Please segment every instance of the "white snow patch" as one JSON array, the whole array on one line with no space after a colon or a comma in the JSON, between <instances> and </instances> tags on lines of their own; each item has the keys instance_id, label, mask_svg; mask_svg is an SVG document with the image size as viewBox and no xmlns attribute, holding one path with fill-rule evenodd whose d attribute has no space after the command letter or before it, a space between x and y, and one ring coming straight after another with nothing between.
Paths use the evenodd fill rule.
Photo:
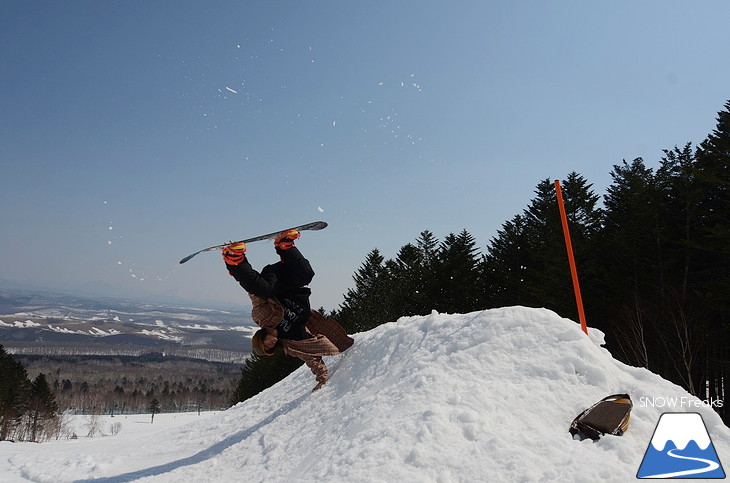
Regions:
<instances>
[{"instance_id":1,"label":"white snow patch","mask_svg":"<svg viewBox=\"0 0 730 483\"><path fill-rule=\"evenodd\" d=\"M203 330L218 331L223 330L223 328L216 326L205 324L206 325L196 324L190 324L192 325L178 326L182 329Z\"/></svg>"},{"instance_id":2,"label":"white snow patch","mask_svg":"<svg viewBox=\"0 0 730 483\"><path fill-rule=\"evenodd\" d=\"M156 337L160 339L173 341L180 342L183 338L179 336L172 335L163 331L159 330L152 330L144 329L138 332L138 333L149 336Z\"/></svg>"},{"instance_id":3,"label":"white snow patch","mask_svg":"<svg viewBox=\"0 0 730 483\"><path fill-rule=\"evenodd\" d=\"M72 330L67 328L59 327L54 326L50 324L48 324L48 328L52 331L57 333L74 334L85 334L87 333L81 330Z\"/></svg>"},{"instance_id":4,"label":"white snow patch","mask_svg":"<svg viewBox=\"0 0 730 483\"><path fill-rule=\"evenodd\" d=\"M180 416L179 425L167 421L175 415L158 414L150 425L148 415L128 418L118 436L43 443L0 443L0 481L67 482L85 480L163 482L197 481L216 482L239 481L244 474L246 481L370 482L549 481L633 481L663 409L638 404L642 397L688 396L686 391L646 370L619 363L600 344L604 334L592 329L587 337L577 324L545 309L514 307L464 314L405 317L355 336L355 345L339 357L325 358L332 378L322 390L311 394L315 379L305 366L277 385L227 411L199 418ZM634 401L629 430L623 437L604 436L598 443L573 441L567 429L575 415L608 394L628 392ZM710 408L694 407L686 412L701 412L721 461L730 460L730 431Z\"/></svg>"}]
</instances>

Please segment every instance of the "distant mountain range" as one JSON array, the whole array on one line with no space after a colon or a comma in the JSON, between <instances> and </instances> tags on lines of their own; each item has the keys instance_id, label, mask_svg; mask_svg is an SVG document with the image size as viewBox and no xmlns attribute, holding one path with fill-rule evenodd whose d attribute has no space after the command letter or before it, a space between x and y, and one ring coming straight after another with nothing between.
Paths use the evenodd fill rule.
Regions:
<instances>
[{"instance_id":1,"label":"distant mountain range","mask_svg":"<svg viewBox=\"0 0 730 483\"><path fill-rule=\"evenodd\" d=\"M240 311L152 304L117 298L91 298L18 289L0 289L0 342L9 353L52 355L138 355L153 352L225 362L241 362L250 352L249 337L257 329L244 306Z\"/></svg>"}]
</instances>

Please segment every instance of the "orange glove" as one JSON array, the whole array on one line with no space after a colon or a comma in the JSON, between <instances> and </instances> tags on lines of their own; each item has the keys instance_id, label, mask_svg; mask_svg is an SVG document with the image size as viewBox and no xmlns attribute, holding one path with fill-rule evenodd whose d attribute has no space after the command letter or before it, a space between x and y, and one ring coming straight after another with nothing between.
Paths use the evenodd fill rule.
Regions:
<instances>
[{"instance_id":1,"label":"orange glove","mask_svg":"<svg viewBox=\"0 0 730 483\"><path fill-rule=\"evenodd\" d=\"M245 244L241 242L224 247L222 251L223 258L226 264L233 265L237 265L245 260L245 254L246 248Z\"/></svg>"},{"instance_id":2,"label":"orange glove","mask_svg":"<svg viewBox=\"0 0 730 483\"><path fill-rule=\"evenodd\" d=\"M294 246L294 240L300 238L300 232L294 229L286 230L278 235L274 242L275 247L282 250L288 250Z\"/></svg>"}]
</instances>

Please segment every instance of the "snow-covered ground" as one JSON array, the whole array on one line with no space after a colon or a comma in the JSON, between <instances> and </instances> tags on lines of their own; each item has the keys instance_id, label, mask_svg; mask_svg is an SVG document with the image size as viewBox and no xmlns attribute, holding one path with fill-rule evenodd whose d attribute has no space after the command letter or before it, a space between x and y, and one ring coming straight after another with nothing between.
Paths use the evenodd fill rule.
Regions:
<instances>
[{"instance_id":1,"label":"snow-covered ground","mask_svg":"<svg viewBox=\"0 0 730 483\"><path fill-rule=\"evenodd\" d=\"M633 481L662 412L700 412L721 462L730 465L730 432L713 410L677 386L648 371L619 363L602 346L603 334L593 329L587 337L576 323L547 310L513 307L465 314L407 317L355 336L356 344L343 355L326 359L333 378L320 392L309 392L316 382L305 366L260 395L223 412L196 414L158 414L150 425L150 415L114 417L121 425L118 435L43 443L0 443L0 481L70 482L75 481L117 482L136 481L172 482L293 481L322 482L392 482ZM622 437L606 436L597 442L572 440L567 428L577 414L606 395L629 392L634 402L629 431Z\"/></svg>"}]
</instances>

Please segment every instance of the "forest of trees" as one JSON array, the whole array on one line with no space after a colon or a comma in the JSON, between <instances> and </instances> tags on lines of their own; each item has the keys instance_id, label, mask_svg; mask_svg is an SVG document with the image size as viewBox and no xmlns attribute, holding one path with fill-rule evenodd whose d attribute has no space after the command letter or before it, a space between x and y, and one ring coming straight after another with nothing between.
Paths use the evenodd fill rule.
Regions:
<instances>
[{"instance_id":1,"label":"forest of trees","mask_svg":"<svg viewBox=\"0 0 730 483\"><path fill-rule=\"evenodd\" d=\"M613 166L611 184L603 197L595 193L587 179L574 171L561 181L588 324L606 333L607 347L615 357L629 364L644 367L680 385L701 399L722 400L730 362L730 135L730 101L718 115L716 129L696 148L689 143L666 150L654 169L640 157ZM578 317L554 184L548 179L538 182L535 196L524 211L505 222L482 253L475 239L465 230L439 241L430 231L423 231L414 242L403 245L394 258L386 260L377 248L372 250L354 276L354 287L349 289L341 306L331 314L351 333L367 330L406 315L425 315L434 310L445 313L458 313L514 305L544 307L577 321ZM252 360L247 365L233 401L241 400L285 375L272 373L273 364ZM715 408L727 420L725 408Z\"/></svg>"},{"instance_id":2,"label":"forest of trees","mask_svg":"<svg viewBox=\"0 0 730 483\"><path fill-rule=\"evenodd\" d=\"M64 425L64 416L72 414L88 416L111 415L152 412L188 412L226 409L230 403L240 369L238 364L222 363L185 358L171 357L156 353L139 356L48 356L10 355L0 346L0 440L37 441L61 437L67 429ZM30 381L29 374L36 377Z\"/></svg>"},{"instance_id":3,"label":"forest of trees","mask_svg":"<svg viewBox=\"0 0 730 483\"><path fill-rule=\"evenodd\" d=\"M146 412L153 398L157 399L163 412L175 412L201 410L219 410L227 407L239 372L239 365L163 355L159 353L150 353L137 356L33 356L13 354L30 374L45 373L61 410L75 414L117 414Z\"/></svg>"}]
</instances>

